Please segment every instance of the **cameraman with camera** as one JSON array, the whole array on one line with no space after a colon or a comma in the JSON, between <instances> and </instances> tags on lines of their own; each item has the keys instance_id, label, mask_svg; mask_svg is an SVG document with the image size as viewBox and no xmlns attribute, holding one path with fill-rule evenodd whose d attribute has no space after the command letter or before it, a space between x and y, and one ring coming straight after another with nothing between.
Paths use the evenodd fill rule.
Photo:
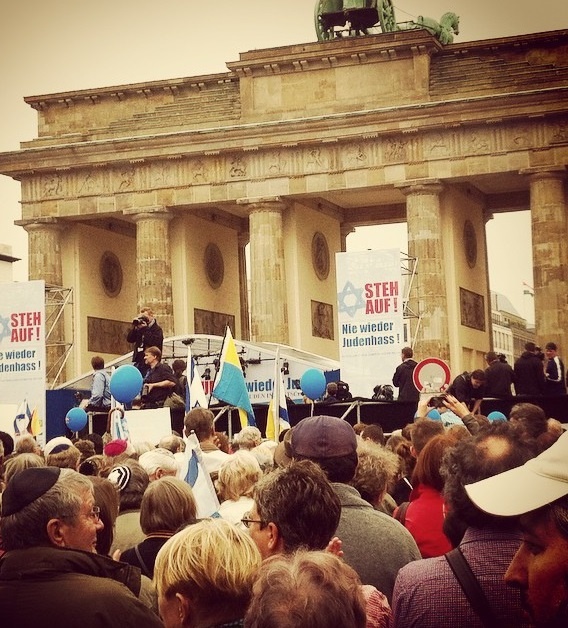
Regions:
<instances>
[{"instance_id":1,"label":"cameraman with camera","mask_svg":"<svg viewBox=\"0 0 568 628\"><path fill-rule=\"evenodd\" d=\"M144 352L149 347L158 347L161 351L163 347L163 331L158 324L150 307L142 307L140 313L132 322L132 328L127 335L127 341L134 344L132 361L144 377L149 369L144 360Z\"/></svg>"}]
</instances>

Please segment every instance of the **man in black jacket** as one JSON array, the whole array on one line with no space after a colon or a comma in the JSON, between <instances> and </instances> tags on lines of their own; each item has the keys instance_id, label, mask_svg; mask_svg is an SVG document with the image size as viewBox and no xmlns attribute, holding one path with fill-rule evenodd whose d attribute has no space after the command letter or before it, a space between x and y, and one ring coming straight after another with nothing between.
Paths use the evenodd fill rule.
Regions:
<instances>
[{"instance_id":1,"label":"man in black jacket","mask_svg":"<svg viewBox=\"0 0 568 628\"><path fill-rule=\"evenodd\" d=\"M162 352L163 346L163 330L158 324L155 318L152 309L148 307L142 307L140 313L132 322L132 328L127 335L127 341L134 344L132 360L134 364L140 371L144 377L149 369L144 360L144 353L147 348L153 346L158 347Z\"/></svg>"},{"instance_id":2,"label":"man in black jacket","mask_svg":"<svg viewBox=\"0 0 568 628\"><path fill-rule=\"evenodd\" d=\"M92 484L89 479L73 470L50 467L28 468L16 474L9 482L3 494L0 526L3 548L7 551L0 562L0 614L3 626L17 626L21 628L40 628L55 625L59 628L72 628L79 625L85 628L97 627L118 628L159 628L162 624L157 616L136 597L141 593L142 582L139 570L127 564L96 553L97 530L103 527L98 508L95 504Z\"/></svg>"},{"instance_id":3,"label":"man in black jacket","mask_svg":"<svg viewBox=\"0 0 568 628\"><path fill-rule=\"evenodd\" d=\"M532 341L525 344L525 351L515 362L514 367L516 395L524 395L539 396L544 394L545 390L545 378L543 362L538 355L540 351Z\"/></svg>"},{"instance_id":4,"label":"man in black jacket","mask_svg":"<svg viewBox=\"0 0 568 628\"><path fill-rule=\"evenodd\" d=\"M419 398L419 391L415 386L413 380L413 372L418 363L413 359L413 350L409 347L402 348L401 356L403 361L396 369L392 381L393 385L399 389L398 397L398 401L418 402Z\"/></svg>"},{"instance_id":5,"label":"man in black jacket","mask_svg":"<svg viewBox=\"0 0 568 628\"><path fill-rule=\"evenodd\" d=\"M500 359L497 353L490 351L484 356L488 366L485 370L485 397L505 399L512 397L512 386L514 383L514 373L513 369L507 362Z\"/></svg>"}]
</instances>

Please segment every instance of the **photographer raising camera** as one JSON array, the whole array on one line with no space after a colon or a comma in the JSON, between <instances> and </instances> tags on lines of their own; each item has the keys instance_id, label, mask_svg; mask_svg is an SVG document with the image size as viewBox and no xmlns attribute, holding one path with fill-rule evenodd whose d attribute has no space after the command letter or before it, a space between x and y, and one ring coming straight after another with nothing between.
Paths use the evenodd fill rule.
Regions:
<instances>
[{"instance_id":1,"label":"photographer raising camera","mask_svg":"<svg viewBox=\"0 0 568 628\"><path fill-rule=\"evenodd\" d=\"M144 359L144 352L149 347L156 347L162 350L163 346L163 332L160 326L158 325L151 308L147 307L142 307L140 313L132 322L132 328L128 333L126 338L128 342L133 343L133 355L132 359L133 363L139 370L144 378L149 369Z\"/></svg>"}]
</instances>

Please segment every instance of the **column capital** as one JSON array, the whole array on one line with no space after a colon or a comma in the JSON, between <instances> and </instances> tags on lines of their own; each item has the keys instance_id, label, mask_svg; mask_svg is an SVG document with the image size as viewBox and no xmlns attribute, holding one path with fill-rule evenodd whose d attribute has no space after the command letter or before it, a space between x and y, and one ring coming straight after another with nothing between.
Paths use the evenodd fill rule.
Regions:
<instances>
[{"instance_id":1,"label":"column capital","mask_svg":"<svg viewBox=\"0 0 568 628\"><path fill-rule=\"evenodd\" d=\"M401 191L406 196L414 194L439 194L444 190L444 185L442 181L438 179L416 179L400 184L394 186Z\"/></svg>"},{"instance_id":2,"label":"column capital","mask_svg":"<svg viewBox=\"0 0 568 628\"><path fill-rule=\"evenodd\" d=\"M567 175L567 170L565 166L535 166L537 167L526 168L519 171L519 174L527 176L532 180L555 179L565 180Z\"/></svg>"},{"instance_id":3,"label":"column capital","mask_svg":"<svg viewBox=\"0 0 568 628\"><path fill-rule=\"evenodd\" d=\"M131 218L135 222L142 220L170 220L174 218L174 214L168 208L161 206L156 206L154 207L131 208L129 209L123 210L123 214Z\"/></svg>"},{"instance_id":4,"label":"column capital","mask_svg":"<svg viewBox=\"0 0 568 628\"><path fill-rule=\"evenodd\" d=\"M279 196L269 196L265 197L242 198L236 200L237 205L246 206L249 212L262 211L283 211L290 205L289 201Z\"/></svg>"},{"instance_id":5,"label":"column capital","mask_svg":"<svg viewBox=\"0 0 568 628\"><path fill-rule=\"evenodd\" d=\"M23 227L28 232L45 229L48 229L62 231L65 227L64 222L57 218L53 217L39 217L41 218L30 219L26 219L14 221L14 224Z\"/></svg>"}]
</instances>

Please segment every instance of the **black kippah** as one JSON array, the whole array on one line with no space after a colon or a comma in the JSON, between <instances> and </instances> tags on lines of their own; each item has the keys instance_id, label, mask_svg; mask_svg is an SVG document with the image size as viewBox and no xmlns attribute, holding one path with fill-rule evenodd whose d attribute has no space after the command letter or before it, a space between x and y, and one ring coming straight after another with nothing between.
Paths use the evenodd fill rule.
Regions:
<instances>
[{"instance_id":1,"label":"black kippah","mask_svg":"<svg viewBox=\"0 0 568 628\"><path fill-rule=\"evenodd\" d=\"M4 517L14 514L18 512L46 493L57 481L60 475L60 468L54 467L31 467L23 470L15 474L8 484L2 496L1 512Z\"/></svg>"}]
</instances>

